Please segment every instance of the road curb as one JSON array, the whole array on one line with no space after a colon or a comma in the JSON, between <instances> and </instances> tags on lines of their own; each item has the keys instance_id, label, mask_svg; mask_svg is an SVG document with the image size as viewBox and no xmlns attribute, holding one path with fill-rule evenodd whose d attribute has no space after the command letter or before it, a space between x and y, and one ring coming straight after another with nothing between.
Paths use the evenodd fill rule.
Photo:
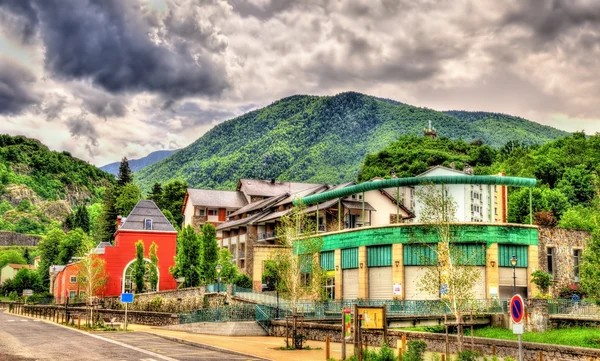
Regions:
<instances>
[{"instance_id":1,"label":"road curb","mask_svg":"<svg viewBox=\"0 0 600 361\"><path fill-rule=\"evenodd\" d=\"M213 351L221 352L239 356L248 357L255 359L269 361L275 361L277 360L268 359L246 353L231 350L215 346L205 344L194 341L191 341L175 337L162 335L155 333L143 331L137 331L135 332L145 333L156 336L172 341L195 347L206 349Z\"/></svg>"}]
</instances>

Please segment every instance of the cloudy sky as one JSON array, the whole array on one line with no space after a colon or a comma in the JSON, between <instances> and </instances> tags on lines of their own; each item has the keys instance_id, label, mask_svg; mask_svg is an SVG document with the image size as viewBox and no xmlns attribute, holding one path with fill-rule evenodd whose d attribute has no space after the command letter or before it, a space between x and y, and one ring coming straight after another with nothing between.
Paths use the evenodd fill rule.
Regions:
<instances>
[{"instance_id":1,"label":"cloudy sky","mask_svg":"<svg viewBox=\"0 0 600 361\"><path fill-rule=\"evenodd\" d=\"M136 158L155 150L185 147L220 122L292 94L332 95L351 90L441 110L454 109L494 111L517 115L568 131L600 132L600 0L515 1L375 0L0 0L0 132L35 137L55 150L66 150L99 166L125 157Z\"/></svg>"}]
</instances>

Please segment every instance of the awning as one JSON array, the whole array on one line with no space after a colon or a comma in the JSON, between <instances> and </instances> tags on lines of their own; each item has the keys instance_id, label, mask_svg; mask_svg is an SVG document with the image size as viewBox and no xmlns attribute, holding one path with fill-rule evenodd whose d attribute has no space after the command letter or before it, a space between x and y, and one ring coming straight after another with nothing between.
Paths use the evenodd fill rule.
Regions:
<instances>
[{"instance_id":1,"label":"awning","mask_svg":"<svg viewBox=\"0 0 600 361\"><path fill-rule=\"evenodd\" d=\"M346 209L355 209L362 210L363 208L363 202L361 201L353 201L343 200L342 203ZM364 210L367 211L376 211L376 209L371 206L368 202L364 202Z\"/></svg>"}]
</instances>

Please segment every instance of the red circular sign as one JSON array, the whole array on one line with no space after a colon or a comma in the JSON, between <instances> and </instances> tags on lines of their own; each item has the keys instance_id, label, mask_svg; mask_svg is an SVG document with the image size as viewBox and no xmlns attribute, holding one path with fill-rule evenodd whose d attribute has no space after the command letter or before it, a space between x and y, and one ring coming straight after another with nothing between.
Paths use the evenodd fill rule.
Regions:
<instances>
[{"instance_id":1,"label":"red circular sign","mask_svg":"<svg viewBox=\"0 0 600 361\"><path fill-rule=\"evenodd\" d=\"M515 295L511 298L510 303L510 314L512 319L514 323L519 323L522 321L524 314L524 302L521 296L519 295Z\"/></svg>"}]
</instances>

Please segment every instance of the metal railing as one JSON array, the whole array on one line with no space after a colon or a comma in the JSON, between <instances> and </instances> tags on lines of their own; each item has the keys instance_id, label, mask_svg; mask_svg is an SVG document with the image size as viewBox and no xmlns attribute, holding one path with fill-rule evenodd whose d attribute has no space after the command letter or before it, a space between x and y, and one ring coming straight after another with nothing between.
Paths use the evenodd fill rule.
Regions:
<instances>
[{"instance_id":1,"label":"metal railing","mask_svg":"<svg viewBox=\"0 0 600 361\"><path fill-rule=\"evenodd\" d=\"M227 284L223 283L214 283L212 284L207 284L206 287L206 292L212 293L213 292L223 292L223 293L227 292Z\"/></svg>"},{"instance_id":2,"label":"metal railing","mask_svg":"<svg viewBox=\"0 0 600 361\"><path fill-rule=\"evenodd\" d=\"M222 306L218 308L209 308L196 310L179 314L179 320L180 324L202 322L231 322L256 321L256 310L255 305L244 304L246 305L240 305Z\"/></svg>"},{"instance_id":3,"label":"metal railing","mask_svg":"<svg viewBox=\"0 0 600 361\"><path fill-rule=\"evenodd\" d=\"M600 318L600 309L599 302L594 300L551 299L553 300L548 300L548 313L551 315L565 315L587 317L596 317Z\"/></svg>"}]
</instances>

